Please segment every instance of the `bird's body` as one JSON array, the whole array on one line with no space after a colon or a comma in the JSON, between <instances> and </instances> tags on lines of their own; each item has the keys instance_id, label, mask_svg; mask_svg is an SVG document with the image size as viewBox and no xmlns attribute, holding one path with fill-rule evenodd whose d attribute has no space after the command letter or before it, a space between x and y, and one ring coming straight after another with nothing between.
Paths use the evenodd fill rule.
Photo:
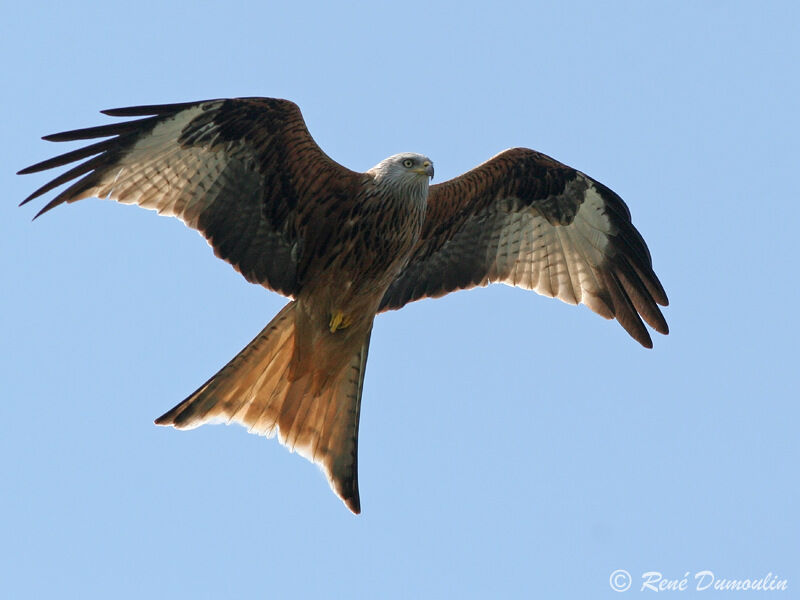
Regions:
<instances>
[{"instance_id":1,"label":"bird's body","mask_svg":"<svg viewBox=\"0 0 800 600\"><path fill-rule=\"evenodd\" d=\"M255 433L278 436L282 443L323 467L333 489L354 512L360 511L357 475L358 418L370 336L375 315L417 299L495 282L520 286L572 303L583 303L605 318L615 318L643 346L653 345L641 319L663 334L668 327L657 305L667 305L666 295L653 271L650 255L622 200L602 184L538 152L520 148L504 152L456 179L428 188L434 165L425 155L407 153L391 156L363 174L348 170L327 157L310 137L298 108L288 100L249 98L115 109L106 114L142 119L46 136L52 141L110 138L21 170L30 173L88 159L32 193L23 203L77 178L39 212L90 196L109 197L177 217L204 235L219 257L231 263L248 280L293 298L253 341L198 390L155 422L189 429L211 421L239 422Z\"/></svg>"},{"instance_id":2,"label":"bird's body","mask_svg":"<svg viewBox=\"0 0 800 600\"><path fill-rule=\"evenodd\" d=\"M420 235L427 205L430 160L420 155L407 153L390 157L365 174L358 192L353 195L351 202L335 203L316 211L308 221L306 251L309 257L308 271L319 274L303 284L296 297L296 323L297 329L293 362L289 377L294 378L311 368L306 364L315 356L316 368L330 377L339 372L348 356L361 345L370 331L381 300L387 289L407 263ZM317 344L334 343L336 351L331 356L314 350ZM402 165L403 161L412 161L415 171ZM330 360L331 364L320 370L320 361Z\"/></svg>"}]
</instances>

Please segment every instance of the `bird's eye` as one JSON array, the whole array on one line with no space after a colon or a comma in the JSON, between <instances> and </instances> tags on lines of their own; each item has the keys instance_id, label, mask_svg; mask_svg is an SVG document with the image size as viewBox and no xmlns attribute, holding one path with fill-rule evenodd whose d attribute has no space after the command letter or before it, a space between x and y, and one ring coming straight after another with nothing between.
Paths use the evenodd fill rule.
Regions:
<instances>
[{"instance_id":1,"label":"bird's eye","mask_svg":"<svg viewBox=\"0 0 800 600\"><path fill-rule=\"evenodd\" d=\"M402 165L407 168L411 168L412 167L414 163L412 159L404 159Z\"/></svg>"}]
</instances>

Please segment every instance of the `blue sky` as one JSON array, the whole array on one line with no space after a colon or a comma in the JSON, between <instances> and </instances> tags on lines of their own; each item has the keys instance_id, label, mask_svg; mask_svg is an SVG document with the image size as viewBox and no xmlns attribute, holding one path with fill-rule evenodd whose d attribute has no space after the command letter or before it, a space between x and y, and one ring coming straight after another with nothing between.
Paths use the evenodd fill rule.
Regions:
<instances>
[{"instance_id":1,"label":"blue sky","mask_svg":"<svg viewBox=\"0 0 800 600\"><path fill-rule=\"evenodd\" d=\"M634 580L627 596L641 596L642 573L656 570L671 580L709 569L719 578L757 579L772 573L800 588L798 393L798 196L795 178L800 162L798 7L793 3L480 3L421 3L135 3L17 3L5 7L0 64L4 92L0 237L3 401L0 405L0 596L11 598L475 597L618 598L608 585L611 571L625 568ZM664 312L673 332L645 351L618 326L588 311L504 286L463 292L378 317L373 335L362 408L359 463L363 515L355 517L334 497L318 469L276 444L232 426L180 432L151 424L240 350L284 304L284 298L247 283L181 223L140 209L91 200L60 208L32 223L37 206L16 207L46 176L17 177L14 172L66 148L38 140L44 134L108 122L97 110L121 106L249 95L287 97L300 104L314 138L328 154L348 167L363 171L392 153L415 150L434 158L438 182L456 176L509 146L529 146L598 178L626 200L672 303Z\"/></svg>"}]
</instances>

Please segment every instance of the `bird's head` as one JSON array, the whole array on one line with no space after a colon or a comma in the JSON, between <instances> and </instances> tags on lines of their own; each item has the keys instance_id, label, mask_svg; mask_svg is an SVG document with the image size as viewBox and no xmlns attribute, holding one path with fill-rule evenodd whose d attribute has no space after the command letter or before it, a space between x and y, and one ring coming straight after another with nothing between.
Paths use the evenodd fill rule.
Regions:
<instances>
[{"instance_id":1,"label":"bird's head","mask_svg":"<svg viewBox=\"0 0 800 600\"><path fill-rule=\"evenodd\" d=\"M378 182L384 181L402 187L424 183L425 187L434 174L433 162L428 157L415 153L401 153L386 158L368 171Z\"/></svg>"}]
</instances>

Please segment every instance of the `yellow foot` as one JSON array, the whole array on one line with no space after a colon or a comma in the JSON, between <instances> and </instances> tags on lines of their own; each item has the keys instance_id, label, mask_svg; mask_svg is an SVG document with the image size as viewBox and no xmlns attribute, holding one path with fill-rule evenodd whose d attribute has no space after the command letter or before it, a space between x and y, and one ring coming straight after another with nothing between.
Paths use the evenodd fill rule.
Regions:
<instances>
[{"instance_id":1,"label":"yellow foot","mask_svg":"<svg viewBox=\"0 0 800 600\"><path fill-rule=\"evenodd\" d=\"M341 311L337 311L332 314L329 322L329 326L331 333L335 333L337 330L342 329L349 327L351 323L351 319L347 316Z\"/></svg>"}]
</instances>

